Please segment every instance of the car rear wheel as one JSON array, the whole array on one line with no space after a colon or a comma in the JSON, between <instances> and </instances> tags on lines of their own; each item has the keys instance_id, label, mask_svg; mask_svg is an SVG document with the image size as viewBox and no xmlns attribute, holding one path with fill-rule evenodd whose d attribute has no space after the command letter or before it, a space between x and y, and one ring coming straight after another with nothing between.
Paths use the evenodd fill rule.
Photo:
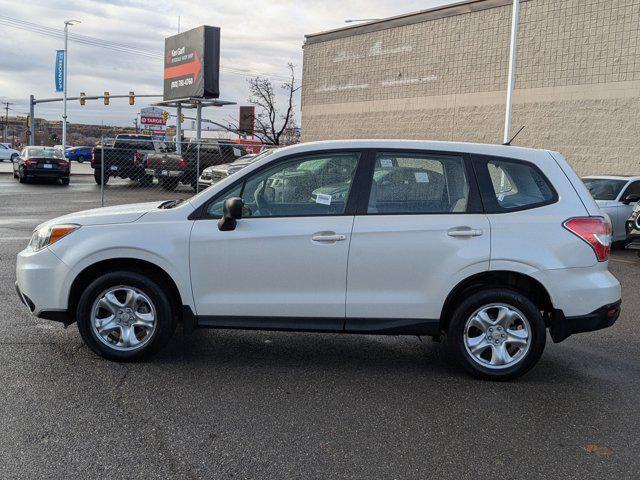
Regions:
<instances>
[{"instance_id":1,"label":"car rear wheel","mask_svg":"<svg viewBox=\"0 0 640 480\"><path fill-rule=\"evenodd\" d=\"M494 380L509 380L517 378L529 371L538 361L543 353L546 341L546 328L539 309L525 296L517 291L506 289L492 289L478 292L465 298L454 311L449 327L447 339L450 349L459 362L467 371L480 378Z\"/></svg>"},{"instance_id":2,"label":"car rear wheel","mask_svg":"<svg viewBox=\"0 0 640 480\"><path fill-rule=\"evenodd\" d=\"M24 171L24 168L20 168L19 171L18 178L20 183L27 183L28 180L26 175Z\"/></svg>"},{"instance_id":3,"label":"car rear wheel","mask_svg":"<svg viewBox=\"0 0 640 480\"><path fill-rule=\"evenodd\" d=\"M140 176L139 182L140 186L145 187L151 186L153 182L153 178L155 178L151 175L145 175L147 174Z\"/></svg>"},{"instance_id":4,"label":"car rear wheel","mask_svg":"<svg viewBox=\"0 0 640 480\"><path fill-rule=\"evenodd\" d=\"M108 174L104 173L104 178L103 180L102 172L99 170L94 170L94 178L95 182L99 185L105 184L105 186L108 182L109 178Z\"/></svg>"},{"instance_id":5,"label":"car rear wheel","mask_svg":"<svg viewBox=\"0 0 640 480\"><path fill-rule=\"evenodd\" d=\"M179 180L174 178L162 178L160 182L162 188L166 190L171 191L175 190L178 186Z\"/></svg>"},{"instance_id":6,"label":"car rear wheel","mask_svg":"<svg viewBox=\"0 0 640 480\"><path fill-rule=\"evenodd\" d=\"M62 178L61 181L61 185L66 186L68 186L70 182L70 179L68 178Z\"/></svg>"},{"instance_id":7,"label":"car rear wheel","mask_svg":"<svg viewBox=\"0 0 640 480\"><path fill-rule=\"evenodd\" d=\"M78 304L76 315L79 331L86 344L97 354L113 361L133 361L141 359L158 350L168 342L176 329L176 320L172 311L168 293L157 283L149 277L135 272L120 271L106 274L93 281L82 295Z\"/></svg>"}]
</instances>

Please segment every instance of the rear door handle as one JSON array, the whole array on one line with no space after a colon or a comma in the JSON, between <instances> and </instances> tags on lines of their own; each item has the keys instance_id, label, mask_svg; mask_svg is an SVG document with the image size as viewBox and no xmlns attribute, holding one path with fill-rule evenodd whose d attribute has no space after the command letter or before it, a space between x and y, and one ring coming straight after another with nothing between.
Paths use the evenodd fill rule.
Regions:
<instances>
[{"instance_id":1,"label":"rear door handle","mask_svg":"<svg viewBox=\"0 0 640 480\"><path fill-rule=\"evenodd\" d=\"M470 227L456 227L448 230L447 234L452 237L472 237L481 236L484 232L480 229L474 229Z\"/></svg>"},{"instance_id":2,"label":"rear door handle","mask_svg":"<svg viewBox=\"0 0 640 480\"><path fill-rule=\"evenodd\" d=\"M338 241L342 241L346 240L346 235L337 234L334 232L320 232L312 235L312 240L316 242L329 243L334 243Z\"/></svg>"}]
</instances>

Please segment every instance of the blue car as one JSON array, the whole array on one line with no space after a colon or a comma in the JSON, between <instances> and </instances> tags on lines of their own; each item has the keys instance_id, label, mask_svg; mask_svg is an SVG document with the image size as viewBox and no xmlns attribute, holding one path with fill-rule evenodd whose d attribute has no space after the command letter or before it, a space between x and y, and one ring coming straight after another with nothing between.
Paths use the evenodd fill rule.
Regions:
<instances>
[{"instance_id":1,"label":"blue car","mask_svg":"<svg viewBox=\"0 0 640 480\"><path fill-rule=\"evenodd\" d=\"M83 146L77 147L70 147L66 149L65 156L70 160L74 160L80 163L84 162L86 160L91 160L92 152L93 147Z\"/></svg>"}]
</instances>

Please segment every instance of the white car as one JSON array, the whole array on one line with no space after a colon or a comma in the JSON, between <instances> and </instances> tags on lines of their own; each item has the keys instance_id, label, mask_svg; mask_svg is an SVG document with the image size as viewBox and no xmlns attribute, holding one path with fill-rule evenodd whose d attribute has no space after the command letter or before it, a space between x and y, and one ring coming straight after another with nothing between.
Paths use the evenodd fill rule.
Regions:
<instances>
[{"instance_id":1,"label":"white car","mask_svg":"<svg viewBox=\"0 0 640 480\"><path fill-rule=\"evenodd\" d=\"M0 143L0 161L9 160L13 162L19 157L20 153L18 150L11 148L10 144L4 143Z\"/></svg>"},{"instance_id":2,"label":"white car","mask_svg":"<svg viewBox=\"0 0 640 480\"><path fill-rule=\"evenodd\" d=\"M632 214L635 205L640 198L640 176L589 176L582 179L595 200L600 209L610 217L612 225L612 238L614 242L624 241L626 238L626 231L625 224Z\"/></svg>"},{"instance_id":3,"label":"white car","mask_svg":"<svg viewBox=\"0 0 640 480\"><path fill-rule=\"evenodd\" d=\"M36 228L29 246L18 255L16 288L23 302L36 317L77 324L83 340L99 355L120 361L139 359L166 344L180 321L186 328L223 328L434 336L446 335L448 345L465 368L477 376L494 379L517 378L535 365L544 350L547 327L556 343L573 334L612 326L620 312L621 286L608 270L611 227L578 177L560 154L548 151L493 145L419 141L359 140L300 144L278 150L186 201L157 202L97 209L64 216L45 223Z\"/></svg>"}]
</instances>

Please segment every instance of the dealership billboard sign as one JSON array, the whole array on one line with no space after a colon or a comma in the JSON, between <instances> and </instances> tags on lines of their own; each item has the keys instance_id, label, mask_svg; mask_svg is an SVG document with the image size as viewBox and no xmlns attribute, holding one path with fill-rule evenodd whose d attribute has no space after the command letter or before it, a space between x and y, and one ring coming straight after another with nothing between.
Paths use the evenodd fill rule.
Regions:
<instances>
[{"instance_id":1,"label":"dealership billboard sign","mask_svg":"<svg viewBox=\"0 0 640 480\"><path fill-rule=\"evenodd\" d=\"M164 70L164 84L163 97L164 101L188 98L219 98L220 31L219 27L201 26L194 29L169 37L165 39Z\"/></svg>"},{"instance_id":2,"label":"dealership billboard sign","mask_svg":"<svg viewBox=\"0 0 640 480\"><path fill-rule=\"evenodd\" d=\"M141 129L143 134L153 135L161 137L164 137L166 133L166 118L163 114L166 112L162 109L157 107L147 107L140 110L140 119Z\"/></svg>"}]
</instances>

